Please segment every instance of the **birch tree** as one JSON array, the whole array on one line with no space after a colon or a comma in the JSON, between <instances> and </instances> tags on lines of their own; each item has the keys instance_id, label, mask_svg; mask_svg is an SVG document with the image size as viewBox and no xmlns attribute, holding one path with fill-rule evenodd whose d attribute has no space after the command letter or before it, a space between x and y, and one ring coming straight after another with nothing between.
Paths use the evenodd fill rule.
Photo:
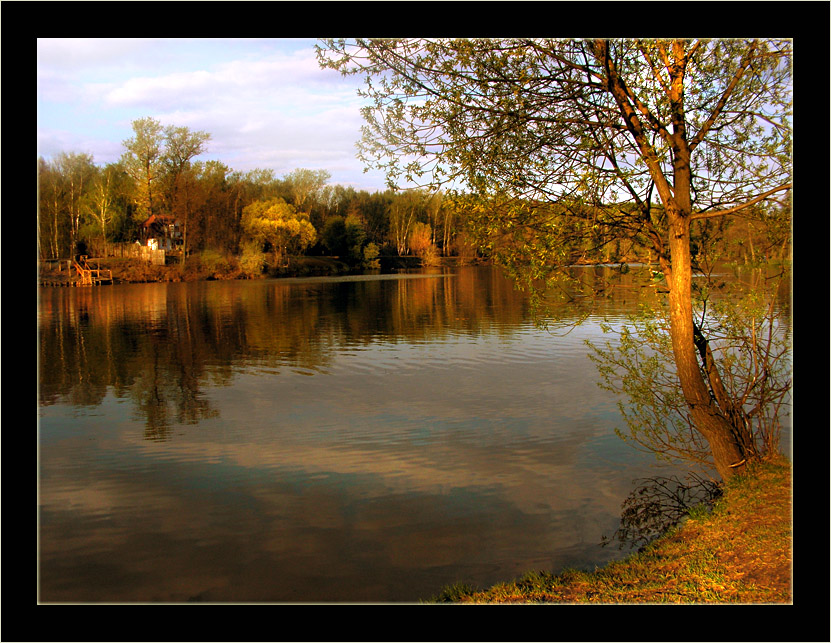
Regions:
<instances>
[{"instance_id":1,"label":"birch tree","mask_svg":"<svg viewBox=\"0 0 831 643\"><path fill-rule=\"evenodd\" d=\"M43 157L38 157L38 187L39 201L38 214L40 234L39 238L40 254L41 258L58 258L62 256L61 245L62 214L65 195L65 188L61 177L54 163L46 161Z\"/></svg>"},{"instance_id":2,"label":"birch tree","mask_svg":"<svg viewBox=\"0 0 831 643\"><path fill-rule=\"evenodd\" d=\"M395 245L397 254L403 256L409 252L409 238L412 227L417 220L416 215L421 199L418 192L404 192L395 197L389 207L390 236Z\"/></svg>"},{"instance_id":3,"label":"birch tree","mask_svg":"<svg viewBox=\"0 0 831 643\"><path fill-rule=\"evenodd\" d=\"M100 236L102 240L106 240L108 227L116 217L116 193L118 181L118 175L121 171L120 166L111 164L98 170L91 183L86 204L86 211L96 228L100 229Z\"/></svg>"}]
</instances>

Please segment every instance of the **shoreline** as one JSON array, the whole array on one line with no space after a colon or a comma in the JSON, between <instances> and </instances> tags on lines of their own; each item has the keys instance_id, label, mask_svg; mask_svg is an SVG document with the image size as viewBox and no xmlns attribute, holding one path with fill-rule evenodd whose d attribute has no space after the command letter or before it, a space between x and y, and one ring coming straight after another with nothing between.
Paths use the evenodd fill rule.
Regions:
<instances>
[{"instance_id":1,"label":"shoreline","mask_svg":"<svg viewBox=\"0 0 831 643\"><path fill-rule=\"evenodd\" d=\"M486 259L454 256L433 258L429 260L416 256L378 257L379 266L373 268L350 264L336 257L322 256L292 256L286 266L268 266L260 273L246 272L240 265L238 258L222 259L206 262L195 256L184 267L176 259L164 265L154 265L142 260L123 258L90 258L90 263L102 269L112 271L112 280L107 284L146 283L159 283L224 280L251 280L298 277L352 275L373 271L384 273L393 273L403 270L415 270L420 268L489 265L494 263ZM44 264L66 264L66 260L60 261L39 261L37 281L39 287L67 287L82 286L80 278L70 269L44 268ZM583 262L570 265L579 268L614 268L620 266L645 266L654 265L637 261L618 263L601 263ZM728 265L745 265L728 261Z\"/></svg>"},{"instance_id":2,"label":"shoreline","mask_svg":"<svg viewBox=\"0 0 831 643\"><path fill-rule=\"evenodd\" d=\"M439 595L425 602L475 604L547 603L564 604L642 604L669 603L793 604L792 572L792 464L786 457L780 456L755 465L748 474L730 480L724 487L724 494L710 512L693 510L685 522L628 557L592 571L567 569L555 574L542 571L528 573L518 579L478 590L460 583L443 589Z\"/></svg>"},{"instance_id":3,"label":"shoreline","mask_svg":"<svg viewBox=\"0 0 831 643\"><path fill-rule=\"evenodd\" d=\"M184 266L178 263L155 265L137 259L105 258L92 258L88 262L103 269L112 271L112 284L138 283L159 283L228 280L257 280L262 279L360 274L366 272L369 268L351 265L335 257L300 256L291 258L286 266L268 267L261 274L251 274L242 269L234 259L208 264L197 259L191 260ZM483 260L454 257L443 257L427 262L418 257L379 257L380 267L372 269L384 272L418 269L424 267L439 267L465 265L483 265ZM38 268L38 287L74 287L83 285L77 275L66 267L62 270L46 269Z\"/></svg>"}]
</instances>

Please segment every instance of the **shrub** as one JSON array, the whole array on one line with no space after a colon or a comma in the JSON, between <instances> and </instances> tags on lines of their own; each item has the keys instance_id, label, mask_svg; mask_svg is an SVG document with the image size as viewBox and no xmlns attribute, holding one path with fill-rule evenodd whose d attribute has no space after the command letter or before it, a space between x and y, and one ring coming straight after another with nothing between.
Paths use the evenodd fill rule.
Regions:
<instances>
[{"instance_id":1,"label":"shrub","mask_svg":"<svg viewBox=\"0 0 831 643\"><path fill-rule=\"evenodd\" d=\"M367 269L376 269L380 267L380 260L378 259L379 253L379 248L375 243L369 242L363 249L363 267Z\"/></svg>"},{"instance_id":2,"label":"shrub","mask_svg":"<svg viewBox=\"0 0 831 643\"><path fill-rule=\"evenodd\" d=\"M213 274L227 270L229 266L229 262L221 253L214 249L210 248L205 248L199 255L199 260L204 270L209 273Z\"/></svg>"},{"instance_id":3,"label":"shrub","mask_svg":"<svg viewBox=\"0 0 831 643\"><path fill-rule=\"evenodd\" d=\"M256 277L262 274L266 261L266 255L260 249L258 243L247 243L243 248L243 252L239 259L239 265L244 274L249 277Z\"/></svg>"}]
</instances>

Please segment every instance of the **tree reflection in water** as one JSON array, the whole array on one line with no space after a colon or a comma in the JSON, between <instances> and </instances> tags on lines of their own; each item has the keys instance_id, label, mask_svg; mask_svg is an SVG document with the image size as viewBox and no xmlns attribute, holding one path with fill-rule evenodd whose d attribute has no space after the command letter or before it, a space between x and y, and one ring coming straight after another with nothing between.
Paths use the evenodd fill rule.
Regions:
<instances>
[{"instance_id":1,"label":"tree reflection in water","mask_svg":"<svg viewBox=\"0 0 831 643\"><path fill-rule=\"evenodd\" d=\"M368 346L375 341L424 342L458 332L476 334L493 328L510 328L522 322L526 307L523 297L494 273L471 270L452 275L432 274L385 278L322 279L178 284L141 284L91 289L42 289L39 320L39 401L42 406L61 401L82 406L98 405L109 390L133 401L135 413L145 419L147 439L167 439L171 424L195 424L219 413L203 395L203 388L230 384L239 363L268 369L299 368L315 372L324 371L336 348ZM483 289L477 281L488 279L492 289Z\"/></svg>"}]
</instances>

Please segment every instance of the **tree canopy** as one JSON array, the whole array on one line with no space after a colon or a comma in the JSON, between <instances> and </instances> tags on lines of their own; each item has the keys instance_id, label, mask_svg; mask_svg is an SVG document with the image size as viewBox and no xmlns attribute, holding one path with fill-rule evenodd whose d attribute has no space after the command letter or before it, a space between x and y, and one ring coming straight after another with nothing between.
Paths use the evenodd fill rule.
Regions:
<instances>
[{"instance_id":1,"label":"tree canopy","mask_svg":"<svg viewBox=\"0 0 831 643\"><path fill-rule=\"evenodd\" d=\"M534 202L584 203L605 208L626 235L639 228L661 237L655 203L680 209L694 219L731 213L790 187L791 47L788 41L534 40L398 40L326 40L318 51L321 64L349 74L367 74L364 138L358 145L367 164L386 171L390 183L417 182L455 186L470 192ZM547 221L528 218L517 223L543 227ZM622 202L635 206L621 213Z\"/></svg>"},{"instance_id":2,"label":"tree canopy","mask_svg":"<svg viewBox=\"0 0 831 643\"><path fill-rule=\"evenodd\" d=\"M317 234L306 213L298 212L296 208L280 197L264 201L257 201L247 206L243 211L242 225L244 230L252 240L262 244L268 244L275 253L280 256L300 253L317 240Z\"/></svg>"},{"instance_id":3,"label":"tree canopy","mask_svg":"<svg viewBox=\"0 0 831 643\"><path fill-rule=\"evenodd\" d=\"M320 65L366 77L362 157L368 165L385 171L390 184L411 183L450 187L476 200L471 228L481 244L528 283L553 274L571 261L575 237L596 236L598 246L637 236L649 240L669 291L670 336L678 380L695 426L707 440L716 468L724 478L740 471L756 454L748 439L746 417L719 393L718 371L697 361L707 341L693 321L691 228L695 222L747 211L753 206L780 198L791 188L791 42L784 40L353 39L327 39L317 48ZM552 215L552 204L573 222L567 226Z\"/></svg>"}]
</instances>

